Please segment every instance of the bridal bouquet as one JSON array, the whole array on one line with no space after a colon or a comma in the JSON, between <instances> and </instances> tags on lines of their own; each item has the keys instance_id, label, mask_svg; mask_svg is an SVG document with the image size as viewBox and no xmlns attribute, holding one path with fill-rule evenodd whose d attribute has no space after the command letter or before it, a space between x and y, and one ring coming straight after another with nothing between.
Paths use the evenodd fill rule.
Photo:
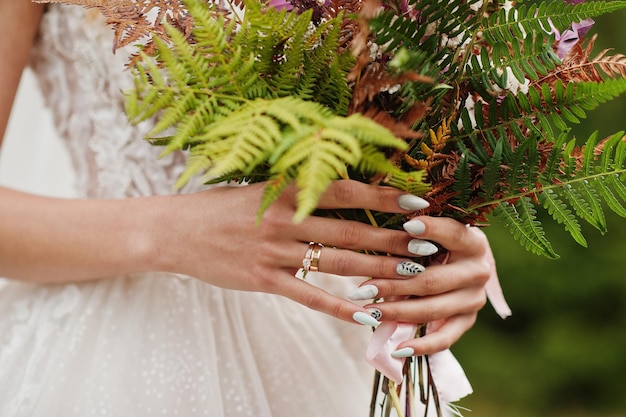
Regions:
<instances>
[{"instance_id":1,"label":"bridal bouquet","mask_svg":"<svg viewBox=\"0 0 626 417\"><path fill-rule=\"evenodd\" d=\"M555 0L538 4L498 0L62 0L100 9L116 32L116 47L138 45L129 65L135 77L135 87L127 92L127 113L133 122L157 118L147 139L166 153L181 150L188 152L187 166L179 181L180 186L197 174L207 181L268 182L259 215L294 181L299 189L296 222L315 212L318 199L332 180L346 178L393 186L424 197L431 203L425 214L449 216L471 225L486 225L488 216L503 222L522 246L534 253L558 258L537 219L537 210L544 210L584 247L580 219L605 232L604 205L626 218L626 140L622 132L605 137L574 138L568 126L583 121L588 111L626 91L626 57L607 50L594 53L595 35L589 36L594 17L626 7L626 1ZM438 398L426 357L405 363L405 380L395 384L385 376L375 384L383 391L383 413L412 414L399 400L403 384L410 404L417 384ZM402 216L356 211L319 215L339 215L385 227L397 227L405 220Z\"/></svg>"}]
</instances>

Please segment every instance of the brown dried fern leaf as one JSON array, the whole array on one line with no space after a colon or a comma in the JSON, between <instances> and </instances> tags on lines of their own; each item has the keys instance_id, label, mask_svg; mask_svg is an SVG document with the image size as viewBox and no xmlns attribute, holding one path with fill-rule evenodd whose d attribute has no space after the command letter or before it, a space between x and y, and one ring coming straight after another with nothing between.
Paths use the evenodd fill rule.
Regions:
<instances>
[{"instance_id":1,"label":"brown dried fern leaf","mask_svg":"<svg viewBox=\"0 0 626 417\"><path fill-rule=\"evenodd\" d=\"M325 3L325 12L328 18L336 18L339 14L343 12L343 17L340 36L339 48L338 53L340 53L347 49L352 47L355 38L361 27L357 21L351 16L360 13L362 5L362 0L331 0Z\"/></svg>"},{"instance_id":2,"label":"brown dried fern leaf","mask_svg":"<svg viewBox=\"0 0 626 417\"><path fill-rule=\"evenodd\" d=\"M125 46L133 44L144 44L142 50L149 55L155 51L152 37L156 36L166 41L170 40L165 30L164 24L167 23L188 34L191 28L191 21L181 0L32 0L37 3L60 3L98 9L104 17L107 24L111 26L115 33L113 48L114 51Z\"/></svg>"},{"instance_id":3,"label":"brown dried fern leaf","mask_svg":"<svg viewBox=\"0 0 626 417\"><path fill-rule=\"evenodd\" d=\"M584 46L580 44L575 47L565 58L560 66L535 83L539 84L546 82L553 86L558 79L564 83L571 82L600 82L606 78L622 78L626 77L626 57L622 54L610 55L611 49L606 49L597 54L594 58L590 58L598 35L594 35Z\"/></svg>"},{"instance_id":4,"label":"brown dried fern leaf","mask_svg":"<svg viewBox=\"0 0 626 417\"><path fill-rule=\"evenodd\" d=\"M607 76L611 78L626 78L626 56L622 54L609 55L610 49L605 49L592 59L591 63L601 70Z\"/></svg>"}]
</instances>

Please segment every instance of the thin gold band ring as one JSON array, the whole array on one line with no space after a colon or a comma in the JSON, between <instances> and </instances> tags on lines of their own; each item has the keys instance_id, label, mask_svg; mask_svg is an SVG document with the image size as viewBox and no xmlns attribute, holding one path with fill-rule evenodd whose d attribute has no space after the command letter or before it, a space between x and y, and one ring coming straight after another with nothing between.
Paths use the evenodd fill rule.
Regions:
<instances>
[{"instance_id":1,"label":"thin gold band ring","mask_svg":"<svg viewBox=\"0 0 626 417\"><path fill-rule=\"evenodd\" d=\"M309 242L309 246L305 255L302 261L303 271L303 279L305 279L308 272L315 272L319 271L319 260L321 256L321 252L324 245L320 243L314 242Z\"/></svg>"}]
</instances>

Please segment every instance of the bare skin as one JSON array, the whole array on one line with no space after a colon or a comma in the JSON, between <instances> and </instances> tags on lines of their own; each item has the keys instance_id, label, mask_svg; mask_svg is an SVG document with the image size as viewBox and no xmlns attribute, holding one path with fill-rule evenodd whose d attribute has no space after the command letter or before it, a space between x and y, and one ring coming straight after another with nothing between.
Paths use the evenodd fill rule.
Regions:
<instances>
[{"instance_id":1,"label":"bare skin","mask_svg":"<svg viewBox=\"0 0 626 417\"><path fill-rule=\"evenodd\" d=\"M412 347L418 355L432 353L448 348L472 326L486 299L484 287L491 271L486 259L488 243L482 234L473 232L454 220L419 216L426 229L418 238L436 241L452 252L448 264L429 267L425 272L410 277L398 275L395 266L411 257L407 247L412 237L404 231L380 229L360 223L311 216L298 225L292 222L295 205L295 189L289 189L266 213L259 227L256 223L256 213L261 198L263 183L245 187L222 187L187 195L160 196L115 200L85 200L42 197L0 187L0 275L18 280L45 283L76 282L151 271L164 271L188 275L220 287L282 295L308 307L350 322L355 312L367 310L351 301L337 297L294 277L310 241L325 243L319 265L320 271L348 276L375 276L367 282L379 288L378 297L415 296L421 297L376 304L383 313L383 319L419 323L442 320L446 323L429 336L402 343L401 347ZM6 32L0 38L0 56L13 58L0 60L0 131L4 131L20 76L27 62L42 9L26 0L0 0L0 29ZM319 202L321 208L362 208L395 213L409 213L397 206L401 191L386 187L371 186L351 181L336 181ZM387 252L396 256L364 255L363 250Z\"/></svg>"}]
</instances>

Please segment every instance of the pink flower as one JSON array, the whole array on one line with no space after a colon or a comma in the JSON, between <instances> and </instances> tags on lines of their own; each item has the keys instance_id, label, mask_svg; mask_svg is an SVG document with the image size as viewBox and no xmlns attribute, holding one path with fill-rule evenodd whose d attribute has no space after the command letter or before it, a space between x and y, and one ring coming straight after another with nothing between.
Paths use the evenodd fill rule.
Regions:
<instances>
[{"instance_id":1,"label":"pink flower","mask_svg":"<svg viewBox=\"0 0 626 417\"><path fill-rule=\"evenodd\" d=\"M591 19L585 19L585 20L571 24L571 29L566 30L561 34L558 30L554 29L554 32L556 36L557 46L557 54L559 58L563 59L588 31L595 22Z\"/></svg>"},{"instance_id":2,"label":"pink flower","mask_svg":"<svg viewBox=\"0 0 626 417\"><path fill-rule=\"evenodd\" d=\"M557 54L560 59L563 59L580 40L580 39L584 37L595 22L591 19L586 19L579 22L572 23L571 29L565 30L562 34L553 26L553 31L556 35L557 47ZM565 0L566 3L575 4L582 3L586 0Z\"/></svg>"},{"instance_id":3,"label":"pink flower","mask_svg":"<svg viewBox=\"0 0 626 417\"><path fill-rule=\"evenodd\" d=\"M285 10L289 11L293 9L293 5L287 0L270 0L269 2L269 6L274 8L278 10L281 10L285 9Z\"/></svg>"}]
</instances>

